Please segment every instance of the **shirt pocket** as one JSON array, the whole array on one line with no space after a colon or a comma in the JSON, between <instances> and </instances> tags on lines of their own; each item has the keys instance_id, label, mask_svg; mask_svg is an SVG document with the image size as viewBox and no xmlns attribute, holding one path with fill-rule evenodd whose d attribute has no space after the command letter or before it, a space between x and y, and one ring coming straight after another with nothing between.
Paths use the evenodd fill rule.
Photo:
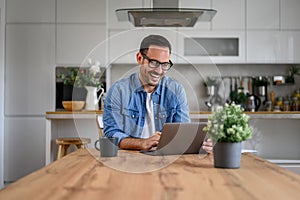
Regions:
<instances>
[{"instance_id":1,"label":"shirt pocket","mask_svg":"<svg viewBox=\"0 0 300 200\"><path fill-rule=\"evenodd\" d=\"M123 126L124 124L124 131L131 134L136 132L137 131L140 124L141 114L138 110L129 109L125 108L122 109L122 114L124 117Z\"/></svg>"},{"instance_id":2,"label":"shirt pocket","mask_svg":"<svg viewBox=\"0 0 300 200\"><path fill-rule=\"evenodd\" d=\"M162 127L164 123L169 122L173 122L173 119L172 121L174 114L175 116L176 110L175 108L171 108L171 109L161 111L158 113L158 117L160 122L160 124Z\"/></svg>"}]
</instances>

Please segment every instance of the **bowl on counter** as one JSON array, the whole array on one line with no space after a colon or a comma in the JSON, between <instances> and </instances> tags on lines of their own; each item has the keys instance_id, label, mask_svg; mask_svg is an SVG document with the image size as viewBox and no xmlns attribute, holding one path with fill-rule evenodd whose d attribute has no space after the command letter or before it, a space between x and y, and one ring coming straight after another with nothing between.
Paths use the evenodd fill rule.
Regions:
<instances>
[{"instance_id":1,"label":"bowl on counter","mask_svg":"<svg viewBox=\"0 0 300 200\"><path fill-rule=\"evenodd\" d=\"M65 110L70 111L78 111L82 110L85 104L85 101L62 101L62 104Z\"/></svg>"}]
</instances>

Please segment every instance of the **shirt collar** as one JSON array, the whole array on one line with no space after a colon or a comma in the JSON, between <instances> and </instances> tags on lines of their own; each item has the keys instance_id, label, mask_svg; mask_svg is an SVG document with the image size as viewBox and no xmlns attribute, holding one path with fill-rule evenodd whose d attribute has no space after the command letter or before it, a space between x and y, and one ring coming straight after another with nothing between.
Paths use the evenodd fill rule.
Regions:
<instances>
[{"instance_id":1,"label":"shirt collar","mask_svg":"<svg viewBox=\"0 0 300 200\"><path fill-rule=\"evenodd\" d=\"M134 74L133 79L134 88L136 88L136 90L134 91L139 92L144 92L143 86L139 78L139 72L138 72ZM161 83L164 78L161 80L160 81L156 89L153 93L156 94L160 95L161 93Z\"/></svg>"}]
</instances>

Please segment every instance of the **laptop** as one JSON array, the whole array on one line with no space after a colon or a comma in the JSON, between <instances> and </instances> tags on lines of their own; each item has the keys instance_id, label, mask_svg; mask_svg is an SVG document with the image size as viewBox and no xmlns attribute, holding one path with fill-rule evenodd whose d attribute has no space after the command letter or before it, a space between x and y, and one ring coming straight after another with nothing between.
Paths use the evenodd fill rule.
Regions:
<instances>
[{"instance_id":1,"label":"laptop","mask_svg":"<svg viewBox=\"0 0 300 200\"><path fill-rule=\"evenodd\" d=\"M193 154L198 154L205 138L206 134L203 129L206 123L202 122L192 122L190 123L165 123L163 127L161 137L159 142L155 150L146 151L145 149L140 152L150 155L170 155Z\"/></svg>"}]
</instances>

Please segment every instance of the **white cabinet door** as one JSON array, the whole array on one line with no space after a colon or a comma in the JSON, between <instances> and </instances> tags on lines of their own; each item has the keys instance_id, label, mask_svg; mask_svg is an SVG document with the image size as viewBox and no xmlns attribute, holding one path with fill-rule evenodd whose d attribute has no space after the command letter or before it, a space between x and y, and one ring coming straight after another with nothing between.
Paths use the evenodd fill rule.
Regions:
<instances>
[{"instance_id":1,"label":"white cabinet door","mask_svg":"<svg viewBox=\"0 0 300 200\"><path fill-rule=\"evenodd\" d=\"M212 3L212 8L217 10L217 15L213 18L212 23L212 29L215 30L221 30L219 29L226 30L244 30L245 28L245 0L225 0L227 1L221 0L213 0Z\"/></svg>"},{"instance_id":2,"label":"white cabinet door","mask_svg":"<svg viewBox=\"0 0 300 200\"><path fill-rule=\"evenodd\" d=\"M247 31L247 62L250 63L300 63L300 31Z\"/></svg>"},{"instance_id":3,"label":"white cabinet door","mask_svg":"<svg viewBox=\"0 0 300 200\"><path fill-rule=\"evenodd\" d=\"M56 63L59 65L80 65L84 60L92 51L95 47L98 54L97 60L102 64L100 65L105 65L106 61L106 26L99 24L58 24L57 26Z\"/></svg>"},{"instance_id":4,"label":"white cabinet door","mask_svg":"<svg viewBox=\"0 0 300 200\"><path fill-rule=\"evenodd\" d=\"M248 63L276 63L276 60L281 50L280 49L280 39L281 35L279 31L247 31L247 44L246 42L247 50L247 55L246 59Z\"/></svg>"},{"instance_id":5,"label":"white cabinet door","mask_svg":"<svg viewBox=\"0 0 300 200\"><path fill-rule=\"evenodd\" d=\"M142 39L147 36L151 34L158 34L163 36L167 38L171 44L172 48L171 59L176 63L176 55L178 54L177 47L177 33L174 29L166 28L162 29L150 28L141 28L139 29L135 29L123 31L110 31L110 36L108 40L109 42L109 63L136 63L136 54L139 50Z\"/></svg>"},{"instance_id":6,"label":"white cabinet door","mask_svg":"<svg viewBox=\"0 0 300 200\"><path fill-rule=\"evenodd\" d=\"M120 0L109 0L108 2L107 0L108 7L108 11L107 9L108 15L108 28L111 29L130 29L135 27L128 21L118 21L115 11L116 9L133 8L142 8L143 6L143 1L141 0L132 0L128 1ZM146 5L146 7L149 7L149 5Z\"/></svg>"},{"instance_id":7,"label":"white cabinet door","mask_svg":"<svg viewBox=\"0 0 300 200\"><path fill-rule=\"evenodd\" d=\"M44 115L46 110L54 110L55 94L54 85L55 75L54 71L55 59L55 25L29 24L8 24L6 27L6 68L5 72L6 76L5 85L5 111L6 115Z\"/></svg>"},{"instance_id":8,"label":"white cabinet door","mask_svg":"<svg viewBox=\"0 0 300 200\"><path fill-rule=\"evenodd\" d=\"M179 0L179 7L182 8L189 8L206 9L212 9L211 0ZM202 22L200 21L196 23L194 27L195 29L210 30L211 28L211 22ZM183 30L186 28L179 28ZM214 21L214 18L213 19Z\"/></svg>"},{"instance_id":9,"label":"white cabinet door","mask_svg":"<svg viewBox=\"0 0 300 200\"><path fill-rule=\"evenodd\" d=\"M211 31L185 30L178 33L178 50L180 57L178 60L179 63L192 63L192 64L196 63L200 64L205 63L209 64L218 63L241 63L245 62L245 31ZM225 43L219 43L217 42L210 44L213 45L207 48L217 49L228 51L235 50L237 51L236 55L229 55L231 56L225 55L225 56L220 54L216 55L209 55L206 48L200 44L197 43L197 37L206 40L216 40L223 41L229 39L233 39L237 42L235 44L227 43L227 45L222 45ZM194 39L193 44L185 44L185 40L189 39ZM188 47L191 50L187 50ZM200 55L201 53L202 51L203 55ZM193 48L189 47L193 46Z\"/></svg>"},{"instance_id":10,"label":"white cabinet door","mask_svg":"<svg viewBox=\"0 0 300 200\"><path fill-rule=\"evenodd\" d=\"M280 52L277 57L277 62L280 63L296 63L296 64L300 63L300 31L281 31L280 34L281 34L280 39L280 49L279 47Z\"/></svg>"},{"instance_id":11,"label":"white cabinet door","mask_svg":"<svg viewBox=\"0 0 300 200\"><path fill-rule=\"evenodd\" d=\"M106 0L57 0L57 22L60 23L106 23Z\"/></svg>"},{"instance_id":12,"label":"white cabinet door","mask_svg":"<svg viewBox=\"0 0 300 200\"><path fill-rule=\"evenodd\" d=\"M55 0L7 0L6 3L6 20L8 23L12 23L19 22L19 23L26 22L55 22Z\"/></svg>"},{"instance_id":13,"label":"white cabinet door","mask_svg":"<svg viewBox=\"0 0 300 200\"><path fill-rule=\"evenodd\" d=\"M300 1L298 0L282 0L280 1L281 7L281 29L287 29L291 30L300 29L300 25L299 21L300 17Z\"/></svg>"},{"instance_id":14,"label":"white cabinet door","mask_svg":"<svg viewBox=\"0 0 300 200\"><path fill-rule=\"evenodd\" d=\"M4 152L4 181L15 181L20 178L44 166L45 164L45 118L31 118L21 117L19 118L6 118L5 121Z\"/></svg>"},{"instance_id":15,"label":"white cabinet door","mask_svg":"<svg viewBox=\"0 0 300 200\"><path fill-rule=\"evenodd\" d=\"M279 0L262 0L264 1L258 0L248 0L246 5L247 13L246 19L247 21L247 29L279 29L280 13L280 5Z\"/></svg>"}]
</instances>

